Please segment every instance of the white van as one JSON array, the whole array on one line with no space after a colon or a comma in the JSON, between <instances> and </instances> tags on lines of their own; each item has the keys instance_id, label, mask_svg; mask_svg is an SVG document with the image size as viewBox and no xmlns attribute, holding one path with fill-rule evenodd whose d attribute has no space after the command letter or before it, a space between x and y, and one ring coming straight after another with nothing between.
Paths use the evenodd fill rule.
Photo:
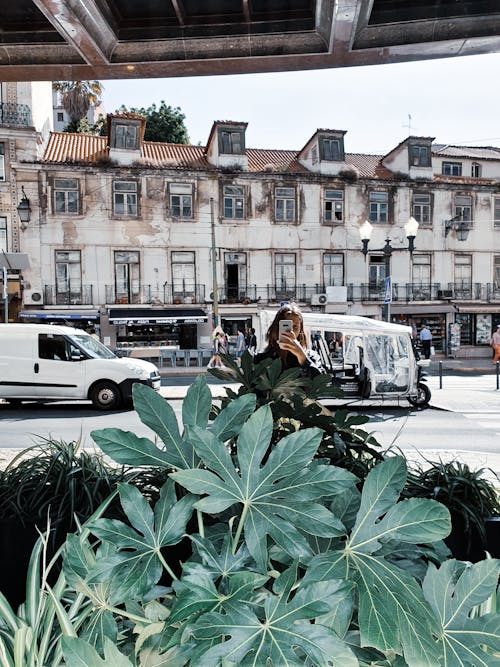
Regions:
<instances>
[{"instance_id":1,"label":"white van","mask_svg":"<svg viewBox=\"0 0 500 667\"><path fill-rule=\"evenodd\" d=\"M139 359L119 358L95 338L84 331L64 326L41 324L0 324L0 397L12 403L19 403L24 400L38 400L43 401L75 399L90 399L97 409L110 410L131 402L133 384L137 382L148 385L158 392L161 380L157 367L153 364Z\"/></svg>"}]
</instances>

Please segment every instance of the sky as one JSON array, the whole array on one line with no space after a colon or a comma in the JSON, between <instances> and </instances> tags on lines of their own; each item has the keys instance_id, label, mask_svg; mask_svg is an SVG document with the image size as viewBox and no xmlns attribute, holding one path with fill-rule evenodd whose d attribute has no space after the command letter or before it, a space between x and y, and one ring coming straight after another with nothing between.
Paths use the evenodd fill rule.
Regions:
<instances>
[{"instance_id":1,"label":"sky","mask_svg":"<svg viewBox=\"0 0 500 667\"><path fill-rule=\"evenodd\" d=\"M386 65L295 72L198 77L102 81L104 88L102 98L106 112L112 112L124 104L128 107L148 107L163 100L168 105L182 109L191 144L205 145L214 119L247 122L246 141L247 148L266 148L300 150L318 128L346 130L345 149L348 153L386 154L409 135L435 137L437 143L476 146L500 146L500 89L497 84L500 65L500 53Z\"/></svg>"}]
</instances>

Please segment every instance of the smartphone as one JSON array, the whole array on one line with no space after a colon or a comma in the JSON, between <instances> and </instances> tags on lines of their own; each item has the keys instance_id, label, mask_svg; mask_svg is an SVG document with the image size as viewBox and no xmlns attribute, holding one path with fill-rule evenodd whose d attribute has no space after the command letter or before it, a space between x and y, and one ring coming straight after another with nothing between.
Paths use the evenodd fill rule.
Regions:
<instances>
[{"instance_id":1,"label":"smartphone","mask_svg":"<svg viewBox=\"0 0 500 667\"><path fill-rule=\"evenodd\" d=\"M292 332L293 330L293 324L292 320L288 320L284 319L279 321L279 337L281 340L283 332Z\"/></svg>"}]
</instances>

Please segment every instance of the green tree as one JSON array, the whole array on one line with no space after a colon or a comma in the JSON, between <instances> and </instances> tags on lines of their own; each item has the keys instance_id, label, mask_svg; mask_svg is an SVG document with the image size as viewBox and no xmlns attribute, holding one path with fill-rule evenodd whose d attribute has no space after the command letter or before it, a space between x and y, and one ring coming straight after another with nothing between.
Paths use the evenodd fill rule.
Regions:
<instances>
[{"instance_id":1,"label":"green tree","mask_svg":"<svg viewBox=\"0 0 500 667\"><path fill-rule=\"evenodd\" d=\"M103 90L102 84L98 81L57 81L52 84L54 90L61 93L63 107L70 117L71 121L79 121L86 117L88 111L91 105L97 106L101 102L100 97Z\"/></svg>"},{"instance_id":2,"label":"green tree","mask_svg":"<svg viewBox=\"0 0 500 667\"><path fill-rule=\"evenodd\" d=\"M146 141L154 141L185 144L189 142L189 138L185 122L185 116L179 107L172 107L168 105L162 100L158 108L154 102L149 108L135 108L127 109L123 104L119 111L128 111L145 116L146 121L145 138Z\"/></svg>"}]
</instances>

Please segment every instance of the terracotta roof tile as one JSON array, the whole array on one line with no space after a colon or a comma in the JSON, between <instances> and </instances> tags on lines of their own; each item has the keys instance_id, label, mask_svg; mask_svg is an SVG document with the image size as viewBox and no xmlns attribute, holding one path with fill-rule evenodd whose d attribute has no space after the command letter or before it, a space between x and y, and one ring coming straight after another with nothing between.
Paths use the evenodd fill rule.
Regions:
<instances>
[{"instance_id":1,"label":"terracotta roof tile","mask_svg":"<svg viewBox=\"0 0 500 667\"><path fill-rule=\"evenodd\" d=\"M52 132L50 137L42 159L43 162L70 163L79 162L94 163L108 156L108 138L99 136L74 133L62 133Z\"/></svg>"}]
</instances>

